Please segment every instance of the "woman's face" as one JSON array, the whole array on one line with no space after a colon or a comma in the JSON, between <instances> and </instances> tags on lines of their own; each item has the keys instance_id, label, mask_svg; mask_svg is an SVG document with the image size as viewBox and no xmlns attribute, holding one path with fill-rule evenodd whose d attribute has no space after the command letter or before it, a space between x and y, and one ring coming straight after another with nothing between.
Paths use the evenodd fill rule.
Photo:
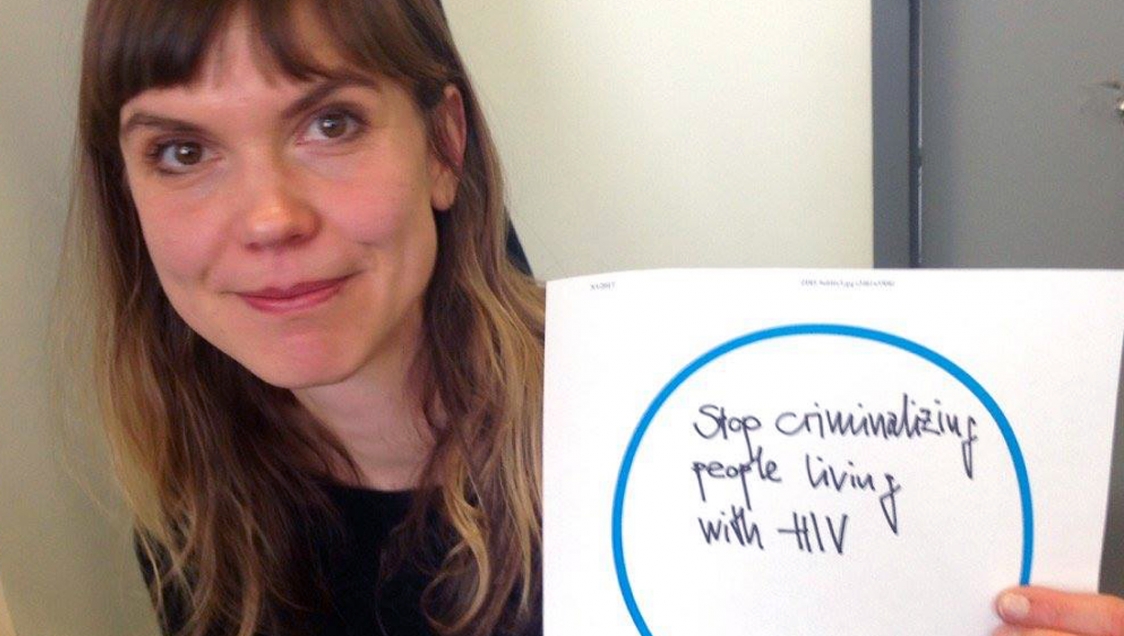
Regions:
<instances>
[{"instance_id":1,"label":"woman's face","mask_svg":"<svg viewBox=\"0 0 1124 636\"><path fill-rule=\"evenodd\" d=\"M176 311L196 332L268 383L292 389L339 383L368 367L409 354L420 343L424 292L434 268L436 249L434 212L450 208L458 185L454 172L431 152L424 118L406 88L392 80L355 73L348 78L297 81L272 68L255 43L256 34L237 17L213 46L197 79L188 85L146 90L121 108L121 142L129 187L138 212L146 245L165 293ZM464 140L460 96L450 87L445 102L452 140ZM332 50L313 33L308 44L316 51ZM328 56L328 68L342 67L342 61Z\"/></svg>"}]
</instances>

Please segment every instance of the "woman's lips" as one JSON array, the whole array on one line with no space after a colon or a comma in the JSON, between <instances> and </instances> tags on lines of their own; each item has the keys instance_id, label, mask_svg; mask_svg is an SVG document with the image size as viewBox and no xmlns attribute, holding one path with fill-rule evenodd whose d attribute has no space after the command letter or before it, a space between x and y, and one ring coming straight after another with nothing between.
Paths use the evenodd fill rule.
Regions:
<instances>
[{"instance_id":1,"label":"woman's lips","mask_svg":"<svg viewBox=\"0 0 1124 636\"><path fill-rule=\"evenodd\" d=\"M268 313L280 314L307 309L322 304L337 294L349 277L345 276L335 279L305 282L283 288L273 287L237 294L254 309Z\"/></svg>"}]
</instances>

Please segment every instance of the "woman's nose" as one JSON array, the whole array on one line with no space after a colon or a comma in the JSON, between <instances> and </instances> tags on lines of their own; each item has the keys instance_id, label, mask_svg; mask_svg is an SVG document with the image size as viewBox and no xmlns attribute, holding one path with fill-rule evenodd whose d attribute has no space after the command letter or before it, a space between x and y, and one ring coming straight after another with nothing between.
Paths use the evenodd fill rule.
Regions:
<instances>
[{"instance_id":1,"label":"woman's nose","mask_svg":"<svg viewBox=\"0 0 1124 636\"><path fill-rule=\"evenodd\" d=\"M247 195L241 220L243 244L250 249L275 249L298 245L312 238L319 229L319 216L301 188L299 176L288 173L277 161L251 168L245 176Z\"/></svg>"}]
</instances>

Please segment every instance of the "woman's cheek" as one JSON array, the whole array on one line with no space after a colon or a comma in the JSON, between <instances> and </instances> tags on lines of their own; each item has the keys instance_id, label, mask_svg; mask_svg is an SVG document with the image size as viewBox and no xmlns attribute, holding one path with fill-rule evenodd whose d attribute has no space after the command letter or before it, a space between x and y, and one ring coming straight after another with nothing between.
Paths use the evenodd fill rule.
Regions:
<instances>
[{"instance_id":1,"label":"woman's cheek","mask_svg":"<svg viewBox=\"0 0 1124 636\"><path fill-rule=\"evenodd\" d=\"M341 229L354 241L367 244L390 240L403 230L429 222L432 216L430 187L427 162L428 147L421 129L400 137L378 136L357 150L336 155L305 155L304 160L312 178L307 190L312 194L315 207L327 218L328 223Z\"/></svg>"},{"instance_id":2,"label":"woman's cheek","mask_svg":"<svg viewBox=\"0 0 1124 636\"><path fill-rule=\"evenodd\" d=\"M171 198L165 201L155 199L138 201L138 211L144 240L150 257L163 285L167 288L172 285L184 285L206 281L208 271L222 249L218 238L222 233L214 218L205 211L185 205L185 201Z\"/></svg>"},{"instance_id":3,"label":"woman's cheek","mask_svg":"<svg viewBox=\"0 0 1124 636\"><path fill-rule=\"evenodd\" d=\"M395 177L361 182L346 188L339 188L323 198L321 208L325 214L355 242L366 244L378 244L391 240L402 232L426 223L432 215L427 194L416 179L400 178Z\"/></svg>"}]
</instances>

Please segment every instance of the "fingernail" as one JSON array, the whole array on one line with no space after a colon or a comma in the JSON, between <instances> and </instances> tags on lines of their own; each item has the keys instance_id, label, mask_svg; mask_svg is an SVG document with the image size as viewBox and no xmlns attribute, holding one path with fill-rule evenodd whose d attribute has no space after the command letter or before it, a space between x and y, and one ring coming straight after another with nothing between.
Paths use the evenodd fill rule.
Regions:
<instances>
[{"instance_id":1,"label":"fingernail","mask_svg":"<svg viewBox=\"0 0 1124 636\"><path fill-rule=\"evenodd\" d=\"M1001 616L1006 619L1023 619L1029 614L1030 608L1030 601L1024 596L1013 593L1005 593L1000 598L998 604L998 609Z\"/></svg>"}]
</instances>

